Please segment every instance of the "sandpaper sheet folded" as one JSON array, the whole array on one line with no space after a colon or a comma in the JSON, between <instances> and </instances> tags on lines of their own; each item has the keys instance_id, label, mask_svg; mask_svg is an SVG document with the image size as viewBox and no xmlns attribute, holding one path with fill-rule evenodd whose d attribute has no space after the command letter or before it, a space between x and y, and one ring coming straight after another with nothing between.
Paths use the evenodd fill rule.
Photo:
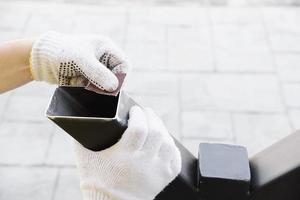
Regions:
<instances>
[{"instance_id":1,"label":"sandpaper sheet folded","mask_svg":"<svg viewBox=\"0 0 300 200\"><path fill-rule=\"evenodd\" d=\"M85 86L85 89L95 92L99 94L101 94L113 96L117 96L122 87L123 84L126 76L126 73L115 73L116 76L119 82L119 84L116 90L112 92L108 92L101 89L94 85L90 82Z\"/></svg>"}]
</instances>

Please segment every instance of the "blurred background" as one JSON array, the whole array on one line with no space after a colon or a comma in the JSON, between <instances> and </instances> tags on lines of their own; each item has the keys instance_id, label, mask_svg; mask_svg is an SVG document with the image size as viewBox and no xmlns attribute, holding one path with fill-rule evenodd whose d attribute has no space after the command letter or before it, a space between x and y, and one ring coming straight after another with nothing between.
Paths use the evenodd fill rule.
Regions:
<instances>
[{"instance_id":1,"label":"blurred background","mask_svg":"<svg viewBox=\"0 0 300 200\"><path fill-rule=\"evenodd\" d=\"M299 0L111 0L77 0L11 1L0 0L0 42L18 38L31 38L51 29L66 33L92 33L108 35L123 49L130 58L134 67L126 83L125 89L142 105L152 107L162 118L172 134L176 137L196 156L199 142L211 142L237 144L246 146L251 156L296 130L300 125L300 17ZM0 96L0 200L53 200L68 199L77 200L81 199L71 139L45 117L44 112L55 87L42 83L33 82L16 90Z\"/></svg>"}]
</instances>

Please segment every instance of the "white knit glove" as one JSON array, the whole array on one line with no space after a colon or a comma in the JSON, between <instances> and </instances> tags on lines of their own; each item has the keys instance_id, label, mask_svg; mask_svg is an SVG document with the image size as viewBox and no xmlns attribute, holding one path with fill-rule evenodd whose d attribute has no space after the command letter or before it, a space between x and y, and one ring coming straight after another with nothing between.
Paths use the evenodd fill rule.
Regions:
<instances>
[{"instance_id":1,"label":"white knit glove","mask_svg":"<svg viewBox=\"0 0 300 200\"><path fill-rule=\"evenodd\" d=\"M95 152L89 150L77 143L76 149L78 160L78 166L81 183L81 189L83 194L84 200L151 200L165 188L179 173L181 169L181 155L173 140L160 119L156 116L152 110L148 109L142 109L134 105L130 111L130 117L128 127L120 141L113 146L103 151Z\"/></svg>"},{"instance_id":2,"label":"white knit glove","mask_svg":"<svg viewBox=\"0 0 300 200\"><path fill-rule=\"evenodd\" d=\"M34 42L30 58L32 76L35 80L47 82L64 86L86 86L89 82L101 89L110 92L116 90L118 86L118 80L114 73L126 73L128 68L127 62L121 50L114 45L112 41L101 36L91 35L85 35L79 36L62 34L55 32L49 32L42 35Z\"/></svg>"}]
</instances>

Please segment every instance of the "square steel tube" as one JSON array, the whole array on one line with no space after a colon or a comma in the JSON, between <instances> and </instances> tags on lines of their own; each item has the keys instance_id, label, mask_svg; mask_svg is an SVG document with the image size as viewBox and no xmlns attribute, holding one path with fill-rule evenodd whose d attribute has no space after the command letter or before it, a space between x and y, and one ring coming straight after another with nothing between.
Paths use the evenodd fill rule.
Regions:
<instances>
[{"instance_id":1,"label":"square steel tube","mask_svg":"<svg viewBox=\"0 0 300 200\"><path fill-rule=\"evenodd\" d=\"M127 95L123 90L116 96L110 96L98 94L84 89L85 88L65 87L58 87L55 91L51 99L46 113L47 117L59 126L80 143L87 148L94 151L99 151L107 148L115 144L121 137L124 131L126 130L129 111L132 106L137 104L134 100ZM182 155L182 168L181 172L176 179L159 194L156 198L158 200L180 200L185 199L194 200L199 199L198 191L196 187L197 159L184 147L177 141L175 141Z\"/></svg>"}]
</instances>

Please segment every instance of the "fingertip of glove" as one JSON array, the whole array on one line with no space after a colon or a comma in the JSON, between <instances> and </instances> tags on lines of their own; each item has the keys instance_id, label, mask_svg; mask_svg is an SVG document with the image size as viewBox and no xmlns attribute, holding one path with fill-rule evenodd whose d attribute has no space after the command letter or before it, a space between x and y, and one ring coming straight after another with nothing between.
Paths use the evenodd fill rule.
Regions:
<instances>
[{"instance_id":1,"label":"fingertip of glove","mask_svg":"<svg viewBox=\"0 0 300 200\"><path fill-rule=\"evenodd\" d=\"M101 82L102 83L98 83L98 85L100 85L104 90L109 92L113 92L118 88L119 84L118 78L117 78L115 74L109 71L107 74L107 76L106 80Z\"/></svg>"},{"instance_id":2,"label":"fingertip of glove","mask_svg":"<svg viewBox=\"0 0 300 200\"><path fill-rule=\"evenodd\" d=\"M105 90L109 92L113 92L117 89L119 84L118 80L114 75L114 78L110 79L107 83L107 85L103 86Z\"/></svg>"}]
</instances>

